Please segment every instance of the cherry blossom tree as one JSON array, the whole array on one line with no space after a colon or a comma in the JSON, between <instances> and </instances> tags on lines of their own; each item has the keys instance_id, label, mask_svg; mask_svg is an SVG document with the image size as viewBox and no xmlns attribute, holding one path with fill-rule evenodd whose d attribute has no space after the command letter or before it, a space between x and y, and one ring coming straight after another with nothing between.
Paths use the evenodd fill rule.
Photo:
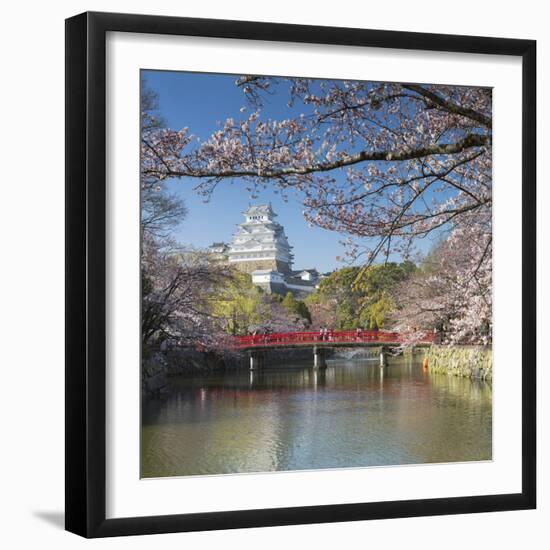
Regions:
<instances>
[{"instance_id":1,"label":"cherry blossom tree","mask_svg":"<svg viewBox=\"0 0 550 550\"><path fill-rule=\"evenodd\" d=\"M150 346L171 340L179 345L201 346L210 349L223 347L226 342L223 332L215 324L210 305L210 295L226 284L232 274L228 266L213 261L210 255L193 250L185 249L170 237L172 230L185 219L187 209L181 198L167 192L157 176L141 172L141 256L142 294L142 340L146 352ZM162 129L164 122L157 114L158 106L157 96L142 83L141 110L141 138L145 142Z\"/></svg>"},{"instance_id":2,"label":"cherry blossom tree","mask_svg":"<svg viewBox=\"0 0 550 550\"><path fill-rule=\"evenodd\" d=\"M430 254L422 267L395 289L395 297L400 306L394 317L397 329L408 335L411 342L419 339L428 331L436 330L442 342L447 344L464 343L487 344L491 343L492 326L492 264L490 235L484 234L480 235L475 229L476 225L472 223L458 228Z\"/></svg>"},{"instance_id":3,"label":"cherry blossom tree","mask_svg":"<svg viewBox=\"0 0 550 550\"><path fill-rule=\"evenodd\" d=\"M201 346L208 349L223 348L227 343L224 333L217 326L215 317L212 313L211 302L212 295L218 293L229 281L232 275L231 269L225 264L212 261L210 257L204 253L168 247L166 241L161 247L158 240L147 238L142 243L142 337L145 346L170 340L180 346Z\"/></svg>"}]
</instances>

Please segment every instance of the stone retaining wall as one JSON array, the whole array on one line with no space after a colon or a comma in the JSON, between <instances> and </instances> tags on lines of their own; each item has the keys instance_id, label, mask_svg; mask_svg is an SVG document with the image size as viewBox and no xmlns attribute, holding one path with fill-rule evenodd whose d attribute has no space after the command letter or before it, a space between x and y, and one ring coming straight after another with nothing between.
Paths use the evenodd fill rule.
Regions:
<instances>
[{"instance_id":1,"label":"stone retaining wall","mask_svg":"<svg viewBox=\"0 0 550 550\"><path fill-rule=\"evenodd\" d=\"M142 392L146 395L164 393L169 383L169 377L173 375L198 375L249 368L249 356L247 352L201 352L191 349L181 349L160 353L155 353L150 357L143 360L142 369ZM269 367L270 365L310 361L313 366L313 351L311 347L306 349L274 349L265 351L265 361L264 366Z\"/></svg>"},{"instance_id":2,"label":"stone retaining wall","mask_svg":"<svg viewBox=\"0 0 550 550\"><path fill-rule=\"evenodd\" d=\"M165 392L167 388L167 365L161 353L153 353L150 357L143 359L142 366L142 373L141 380L143 393L148 395L153 394L159 394Z\"/></svg>"},{"instance_id":3,"label":"stone retaining wall","mask_svg":"<svg viewBox=\"0 0 550 550\"><path fill-rule=\"evenodd\" d=\"M450 374L458 376L476 378L487 380L492 380L492 349L487 347L477 346L445 346L433 345L426 351L426 359L428 363L428 369L432 372Z\"/></svg>"}]
</instances>

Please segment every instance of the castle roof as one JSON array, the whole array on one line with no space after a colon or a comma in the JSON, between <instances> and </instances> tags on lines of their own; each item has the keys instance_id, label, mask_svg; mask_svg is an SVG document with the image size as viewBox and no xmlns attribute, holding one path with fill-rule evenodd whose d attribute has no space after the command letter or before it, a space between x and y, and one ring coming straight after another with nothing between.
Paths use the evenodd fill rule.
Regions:
<instances>
[{"instance_id":1,"label":"castle roof","mask_svg":"<svg viewBox=\"0 0 550 550\"><path fill-rule=\"evenodd\" d=\"M271 215L269 216L274 217L278 216L274 212L270 204L262 204L258 205L250 205L248 209L243 213L248 216L255 215Z\"/></svg>"},{"instance_id":2,"label":"castle roof","mask_svg":"<svg viewBox=\"0 0 550 550\"><path fill-rule=\"evenodd\" d=\"M292 272L292 275L298 275L302 273L307 272L313 274L317 274L319 273L317 269L315 268L310 268L306 269L294 270Z\"/></svg>"}]
</instances>

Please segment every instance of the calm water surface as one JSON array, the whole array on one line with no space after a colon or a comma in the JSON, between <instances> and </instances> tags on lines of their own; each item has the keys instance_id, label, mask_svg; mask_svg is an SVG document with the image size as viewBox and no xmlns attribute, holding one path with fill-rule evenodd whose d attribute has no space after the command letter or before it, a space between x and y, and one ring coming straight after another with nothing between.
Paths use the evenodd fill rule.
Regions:
<instances>
[{"instance_id":1,"label":"calm water surface","mask_svg":"<svg viewBox=\"0 0 550 550\"><path fill-rule=\"evenodd\" d=\"M308 363L270 367L252 373L245 371L192 378L183 376L171 377L171 392L161 398L144 400L141 459L142 477L154 477L329 468L482 460L491 459L492 387L486 382L424 372L419 363L405 358L392 359L387 368L380 369L374 360L329 360L326 371L314 371Z\"/></svg>"}]
</instances>

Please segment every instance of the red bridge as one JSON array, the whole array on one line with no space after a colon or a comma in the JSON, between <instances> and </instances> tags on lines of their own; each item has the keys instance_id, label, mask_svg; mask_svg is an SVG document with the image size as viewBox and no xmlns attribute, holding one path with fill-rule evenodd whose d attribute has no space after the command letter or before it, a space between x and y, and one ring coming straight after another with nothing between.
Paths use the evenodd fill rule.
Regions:
<instances>
[{"instance_id":1,"label":"red bridge","mask_svg":"<svg viewBox=\"0 0 550 550\"><path fill-rule=\"evenodd\" d=\"M353 331L329 331L325 333L317 332L294 332L261 334L235 337L236 347L243 349L258 348L289 347L318 345L328 347L345 345L355 345L401 344L406 341L406 335L397 332L375 331ZM434 342L435 335L431 333L426 333L419 343L430 344Z\"/></svg>"},{"instance_id":2,"label":"red bridge","mask_svg":"<svg viewBox=\"0 0 550 550\"><path fill-rule=\"evenodd\" d=\"M293 332L260 334L245 336L235 336L235 347L242 350L247 350L250 355L250 368L255 369L263 363L265 351L276 348L291 348L308 347L313 348L314 366L325 367L325 352L326 348L345 347L381 347L380 356L381 366L385 365L385 352L384 348L400 346L407 341L406 335L402 333L381 331L328 331L324 332ZM415 345L431 345L434 341L436 336L432 333L426 333L421 340L415 339Z\"/></svg>"}]
</instances>

